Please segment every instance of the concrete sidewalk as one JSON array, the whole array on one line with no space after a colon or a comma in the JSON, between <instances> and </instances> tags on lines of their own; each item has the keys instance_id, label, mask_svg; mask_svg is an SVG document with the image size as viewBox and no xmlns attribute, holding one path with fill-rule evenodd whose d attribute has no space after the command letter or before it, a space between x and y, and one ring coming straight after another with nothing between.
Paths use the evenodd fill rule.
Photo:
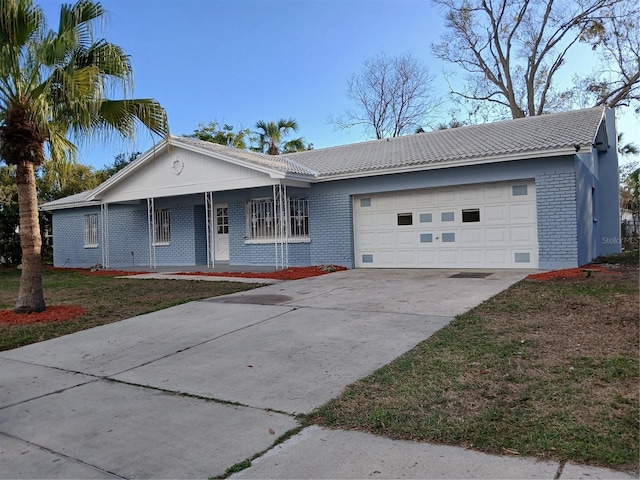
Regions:
<instances>
[{"instance_id":1,"label":"concrete sidewalk","mask_svg":"<svg viewBox=\"0 0 640 480\"><path fill-rule=\"evenodd\" d=\"M337 395L348 384L368 374L415 346L458 315L524 277L527 272L499 271L483 279L451 278L452 271L397 270L379 271L354 270L291 282L280 282L260 289L182 305L10 351L0 352L0 478L206 478L223 474L229 467L266 451L251 467L237 474L238 478L516 478L632 478L616 472L565 465L558 477L559 464L511 457L496 457L452 447L396 441L361 433L308 428L274 448L275 439L299 426L295 414L309 412Z\"/></svg>"}]
</instances>

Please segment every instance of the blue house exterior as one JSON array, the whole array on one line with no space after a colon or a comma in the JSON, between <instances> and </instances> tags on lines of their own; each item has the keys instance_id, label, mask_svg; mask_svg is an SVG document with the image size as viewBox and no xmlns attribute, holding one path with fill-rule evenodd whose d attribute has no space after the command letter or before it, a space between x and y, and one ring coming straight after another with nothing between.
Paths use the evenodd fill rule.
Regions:
<instances>
[{"instance_id":1,"label":"blue house exterior","mask_svg":"<svg viewBox=\"0 0 640 480\"><path fill-rule=\"evenodd\" d=\"M96 189L46 204L42 208L53 213L54 266L85 267L101 264L106 268L175 266L270 265L275 267L336 264L351 268L500 268L547 269L569 268L585 264L598 255L620 252L620 233L615 119L613 110L596 108L426 133L273 157L182 137L167 138Z\"/></svg>"}]
</instances>

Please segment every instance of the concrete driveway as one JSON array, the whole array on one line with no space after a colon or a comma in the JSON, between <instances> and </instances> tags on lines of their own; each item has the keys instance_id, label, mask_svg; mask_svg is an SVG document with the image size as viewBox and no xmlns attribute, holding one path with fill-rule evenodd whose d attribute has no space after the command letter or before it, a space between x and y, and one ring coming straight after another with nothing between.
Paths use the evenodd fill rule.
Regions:
<instances>
[{"instance_id":1,"label":"concrete driveway","mask_svg":"<svg viewBox=\"0 0 640 480\"><path fill-rule=\"evenodd\" d=\"M351 270L293 282L283 282L247 292L186 304L10 351L0 352L0 477L5 478L205 478L223 474L228 467L269 449L280 435L298 426L295 415L308 412L339 394L345 386L380 367L416 345L460 314L527 275L522 271L497 271L483 278L450 278L457 271L419 270ZM131 280L133 288L144 280Z\"/></svg>"}]
</instances>

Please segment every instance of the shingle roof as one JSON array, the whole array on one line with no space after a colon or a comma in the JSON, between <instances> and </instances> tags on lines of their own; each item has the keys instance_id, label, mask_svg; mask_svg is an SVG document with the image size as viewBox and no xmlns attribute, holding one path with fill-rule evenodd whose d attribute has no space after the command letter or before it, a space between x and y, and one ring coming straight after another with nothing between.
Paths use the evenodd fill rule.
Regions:
<instances>
[{"instance_id":1,"label":"shingle roof","mask_svg":"<svg viewBox=\"0 0 640 480\"><path fill-rule=\"evenodd\" d=\"M318 173L311 168L300 164L295 160L281 155L279 156L268 155L251 151L238 149L196 139L187 137L178 137L172 136L171 142L175 144L183 144L188 145L209 151L209 152L230 158L277 170L286 173L298 174L314 176Z\"/></svg>"},{"instance_id":2,"label":"shingle roof","mask_svg":"<svg viewBox=\"0 0 640 480\"><path fill-rule=\"evenodd\" d=\"M476 160L480 161L487 158L571 148L576 145L589 146L593 143L604 114L604 109L600 107L588 109L552 114L430 132L406 136L288 154L279 156L306 166L318 172L318 177L375 172L389 169Z\"/></svg>"}]
</instances>

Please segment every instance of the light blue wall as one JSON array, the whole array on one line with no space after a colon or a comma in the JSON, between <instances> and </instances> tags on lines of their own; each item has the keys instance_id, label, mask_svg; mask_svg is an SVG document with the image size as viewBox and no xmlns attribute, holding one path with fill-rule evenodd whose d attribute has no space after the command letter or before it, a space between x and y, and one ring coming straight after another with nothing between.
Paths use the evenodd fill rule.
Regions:
<instances>
[{"instance_id":1,"label":"light blue wall","mask_svg":"<svg viewBox=\"0 0 640 480\"><path fill-rule=\"evenodd\" d=\"M598 196L599 212L598 216L599 232L597 242L599 249L597 254L612 254L621 252L621 232L618 165L617 140L617 134L615 122L615 113L614 109L607 109L606 114L606 122L608 141L608 151L601 153L598 162L598 176L599 192Z\"/></svg>"},{"instance_id":2,"label":"light blue wall","mask_svg":"<svg viewBox=\"0 0 640 480\"><path fill-rule=\"evenodd\" d=\"M100 207L92 207L90 208L62 210L53 212L52 229L53 227L54 266L59 267L89 267L101 263L102 253L99 245L97 248L84 248L84 214L95 214L100 215ZM100 230L99 239L101 234Z\"/></svg>"},{"instance_id":3,"label":"light blue wall","mask_svg":"<svg viewBox=\"0 0 640 480\"><path fill-rule=\"evenodd\" d=\"M577 240L578 234L576 192L576 177L574 171L557 168L546 173L539 174L535 176L536 186L538 234L539 254L539 268L545 270L572 268L578 266L578 249Z\"/></svg>"},{"instance_id":4,"label":"light blue wall","mask_svg":"<svg viewBox=\"0 0 640 480\"><path fill-rule=\"evenodd\" d=\"M149 238L146 202L133 205L108 205L109 219L108 223L109 233L109 268L117 268L149 265Z\"/></svg>"},{"instance_id":5,"label":"light blue wall","mask_svg":"<svg viewBox=\"0 0 640 480\"><path fill-rule=\"evenodd\" d=\"M536 185L539 255L540 269L551 269L573 267L587 262L606 249L596 237L619 236L617 200L617 174L611 174L617 167L617 157L605 154L599 158L588 153L563 157L515 161L337 181L316 183L307 189L288 188L289 196L306 196L309 200L309 218L310 242L288 244L289 265L339 264L350 268L354 266L352 195L514 180L535 179ZM171 208L172 245L156 247L157 265L204 265L206 261L206 232L203 194L155 200L155 208ZM109 205L110 266L114 268L134 265L149 265L146 200L136 205ZM264 188L215 193L214 203L227 203L229 207L230 265L275 265L275 244L246 244L246 204L251 198L272 197L272 188ZM57 266L89 266L101 262L101 249L83 249L83 215L87 212L100 212L97 207L54 211L54 261ZM592 203L591 187L595 188L595 204Z\"/></svg>"}]
</instances>

